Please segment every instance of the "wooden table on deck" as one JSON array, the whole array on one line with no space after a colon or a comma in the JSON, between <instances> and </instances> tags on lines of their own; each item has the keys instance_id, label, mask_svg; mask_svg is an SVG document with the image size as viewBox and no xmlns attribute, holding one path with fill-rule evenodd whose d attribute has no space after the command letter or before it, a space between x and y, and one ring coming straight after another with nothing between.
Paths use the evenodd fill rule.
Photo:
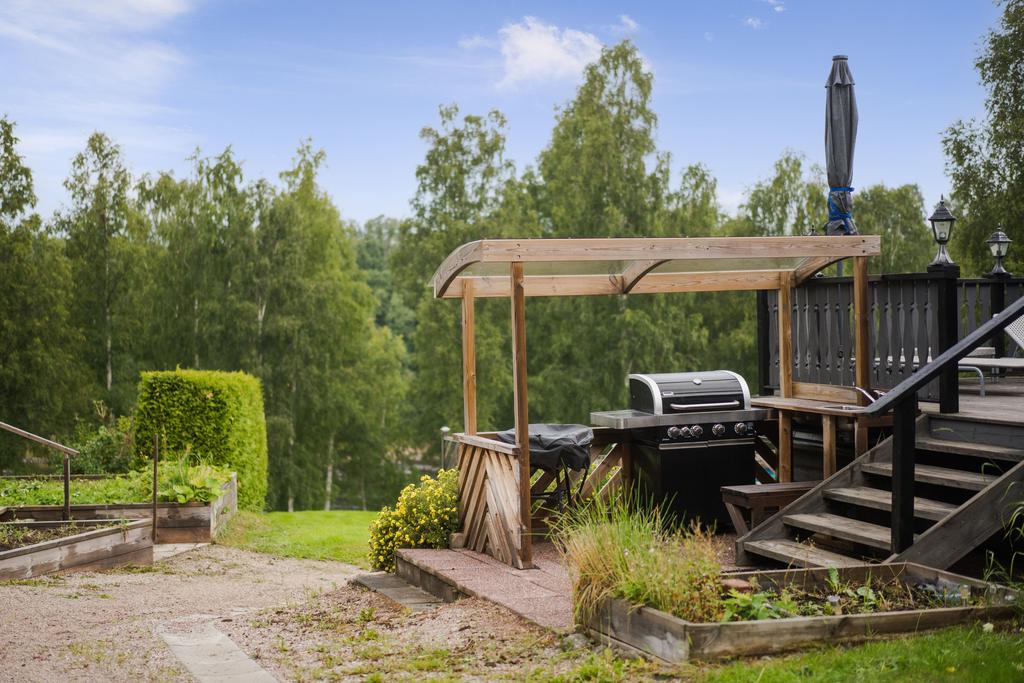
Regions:
<instances>
[{"instance_id":1,"label":"wooden table on deck","mask_svg":"<svg viewBox=\"0 0 1024 683\"><path fill-rule=\"evenodd\" d=\"M854 426L855 458L868 450L868 431L870 427L891 426L891 415L879 416L865 416L857 409L845 409L839 406L850 405L839 402L801 398L787 398L775 396L764 396L751 398L751 406L774 409L778 413L779 427L779 482L792 482L792 415L796 413L816 415L820 416L822 421L823 447L823 478L827 478L836 472L836 456L837 444L836 435L838 418L846 418L852 420Z\"/></svg>"}]
</instances>

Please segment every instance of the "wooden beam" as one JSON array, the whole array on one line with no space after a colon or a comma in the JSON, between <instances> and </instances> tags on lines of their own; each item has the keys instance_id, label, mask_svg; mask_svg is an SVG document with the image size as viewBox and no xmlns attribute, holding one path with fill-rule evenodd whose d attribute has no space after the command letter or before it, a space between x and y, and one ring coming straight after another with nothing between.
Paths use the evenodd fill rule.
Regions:
<instances>
[{"instance_id":1,"label":"wooden beam","mask_svg":"<svg viewBox=\"0 0 1024 683\"><path fill-rule=\"evenodd\" d=\"M462 352L463 374L464 410L464 433L471 435L477 433L477 396L476 373L475 332L475 300L472 282L468 282L463 285L462 298Z\"/></svg>"},{"instance_id":2,"label":"wooden beam","mask_svg":"<svg viewBox=\"0 0 1024 683\"><path fill-rule=\"evenodd\" d=\"M520 558L524 568L532 568L532 550L531 527L532 505L530 486L530 465L529 444L525 313L524 268L522 262L513 262L510 268L511 308L512 330L514 406L516 445L519 450L520 547Z\"/></svg>"},{"instance_id":3,"label":"wooden beam","mask_svg":"<svg viewBox=\"0 0 1024 683\"><path fill-rule=\"evenodd\" d=\"M870 391L870 376L872 363L869 346L869 331L870 317L868 281L868 257L860 256L854 259L854 322L855 338L854 342L855 362L855 384L866 391ZM861 405L866 405L868 399L860 394L858 398Z\"/></svg>"},{"instance_id":4,"label":"wooden beam","mask_svg":"<svg viewBox=\"0 0 1024 683\"><path fill-rule=\"evenodd\" d=\"M826 401L839 404L857 404L859 395L852 387L793 381L793 398Z\"/></svg>"},{"instance_id":5,"label":"wooden beam","mask_svg":"<svg viewBox=\"0 0 1024 683\"><path fill-rule=\"evenodd\" d=\"M669 262L665 259L657 259L651 260L637 261L630 263L628 267L624 270L621 276L621 290L623 294L628 294L639 281L646 275L659 266Z\"/></svg>"},{"instance_id":6,"label":"wooden beam","mask_svg":"<svg viewBox=\"0 0 1024 683\"><path fill-rule=\"evenodd\" d=\"M788 398L793 396L793 381L792 377L793 365L792 338L792 303L791 298L793 277L792 273L787 273L781 279L778 295L779 372L780 392L782 397Z\"/></svg>"},{"instance_id":7,"label":"wooden beam","mask_svg":"<svg viewBox=\"0 0 1024 683\"><path fill-rule=\"evenodd\" d=\"M629 292L635 294L710 291L736 291L773 290L778 288L781 276L789 272L784 270L753 270L749 271L736 271L676 273L650 273L640 279ZM623 280L614 275L582 275L528 276L524 279L524 296L564 296L623 295ZM507 278L494 276L458 277L443 295L443 298L463 298L466 286L472 287L475 298L509 297L510 287Z\"/></svg>"},{"instance_id":8,"label":"wooden beam","mask_svg":"<svg viewBox=\"0 0 1024 683\"><path fill-rule=\"evenodd\" d=\"M796 237L641 238L551 239L524 239L484 240L465 244L453 251L438 268L432 279L435 296L441 298L458 274L473 263L504 262L648 261L655 260L800 258L826 257L839 258L880 255L880 236L858 235L839 238L820 236Z\"/></svg>"}]
</instances>

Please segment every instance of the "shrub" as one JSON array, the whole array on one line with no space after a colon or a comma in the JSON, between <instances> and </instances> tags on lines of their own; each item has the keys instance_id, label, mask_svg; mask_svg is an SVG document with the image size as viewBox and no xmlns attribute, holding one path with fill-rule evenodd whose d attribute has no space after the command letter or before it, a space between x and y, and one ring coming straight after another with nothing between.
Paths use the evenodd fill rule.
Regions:
<instances>
[{"instance_id":1,"label":"shrub","mask_svg":"<svg viewBox=\"0 0 1024 683\"><path fill-rule=\"evenodd\" d=\"M136 418L135 452L139 458L149 458L154 434L160 434L161 458L180 458L191 452L199 461L225 467L236 472L238 481L238 504L240 509L259 511L263 509L267 490L267 439L261 386L259 380L246 373L185 370L144 372L141 377Z\"/></svg>"},{"instance_id":2,"label":"shrub","mask_svg":"<svg viewBox=\"0 0 1024 683\"><path fill-rule=\"evenodd\" d=\"M638 505L636 501L621 496L609 503L596 498L584 507L571 509L556 522L556 544L570 569L574 612L577 623L586 623L602 600L609 597L622 598L636 605L646 605L691 621L716 621L722 615L720 571L711 534L698 528L673 530L666 525L657 508Z\"/></svg>"},{"instance_id":3,"label":"shrub","mask_svg":"<svg viewBox=\"0 0 1024 683\"><path fill-rule=\"evenodd\" d=\"M70 458L71 474L103 474L126 473L132 469L134 453L133 442L133 420L126 416L119 417L114 415L103 401L95 401L93 405L96 416L99 422L98 427L88 420L77 420L74 433L68 445L78 450L79 454ZM58 452L50 452L51 469L56 472L62 472L64 454Z\"/></svg>"},{"instance_id":4,"label":"shrub","mask_svg":"<svg viewBox=\"0 0 1024 683\"><path fill-rule=\"evenodd\" d=\"M458 470L439 470L436 480L424 474L418 485L410 484L401 491L394 509L385 506L370 527L370 551L368 557L371 567L393 572L395 568L395 551L399 548L447 548L449 543L449 535L457 529L458 519Z\"/></svg>"}]
</instances>

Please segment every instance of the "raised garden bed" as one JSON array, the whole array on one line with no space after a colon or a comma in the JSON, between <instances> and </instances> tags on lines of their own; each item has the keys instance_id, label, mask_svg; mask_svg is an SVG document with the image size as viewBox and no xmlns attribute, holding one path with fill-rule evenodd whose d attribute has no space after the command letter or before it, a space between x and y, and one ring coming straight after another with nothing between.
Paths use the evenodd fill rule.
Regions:
<instances>
[{"instance_id":1,"label":"raised garden bed","mask_svg":"<svg viewBox=\"0 0 1024 683\"><path fill-rule=\"evenodd\" d=\"M157 504L157 520L156 543L194 543L211 542L227 520L237 511L237 478L232 472L231 479L222 486L221 495L209 503L194 502L186 503L174 503L162 502ZM152 518L152 503L114 503L110 504L77 504L71 506L71 520L113 520L124 519L135 520ZM53 522L62 520L63 506L40 505L0 508L0 521L27 520Z\"/></svg>"},{"instance_id":2,"label":"raised garden bed","mask_svg":"<svg viewBox=\"0 0 1024 683\"><path fill-rule=\"evenodd\" d=\"M62 530L59 537L7 550L0 552L0 580L28 579L60 571L75 571L99 569L127 564L151 564L153 559L153 544L151 519L129 520L75 520L73 530ZM3 522L8 528L13 527L31 532L59 529L67 526L67 522L39 521Z\"/></svg>"},{"instance_id":3,"label":"raised garden bed","mask_svg":"<svg viewBox=\"0 0 1024 683\"><path fill-rule=\"evenodd\" d=\"M909 563L855 566L838 569L838 578L850 591L862 586L888 587L893 596L901 592L920 597L892 603L897 607L928 602L919 596L934 593L933 606L892 611L868 611L745 621L692 623L653 608L632 606L623 599L610 598L600 602L585 627L594 636L604 642L673 663L695 658L699 659L770 654L793 649L810 644L860 640L879 635L915 632L979 620L991 621L1010 618L1016 615L1018 595L1012 590L970 578ZM798 569L730 574L726 577L754 583L755 590L794 595L823 595L830 592L830 572L826 569Z\"/></svg>"}]
</instances>

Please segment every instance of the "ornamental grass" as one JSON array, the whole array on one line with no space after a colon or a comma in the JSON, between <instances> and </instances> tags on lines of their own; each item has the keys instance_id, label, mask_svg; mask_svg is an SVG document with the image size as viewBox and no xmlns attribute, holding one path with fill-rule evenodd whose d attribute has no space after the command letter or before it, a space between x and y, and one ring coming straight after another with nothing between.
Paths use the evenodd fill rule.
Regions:
<instances>
[{"instance_id":1,"label":"ornamental grass","mask_svg":"<svg viewBox=\"0 0 1024 683\"><path fill-rule=\"evenodd\" d=\"M634 605L652 607L693 622L717 621L722 616L720 570L711 533L698 527L674 528L665 522L657 506L640 505L635 497L621 496L609 502L595 500L565 513L556 522L556 544L570 571L575 622L587 623L605 598L622 598Z\"/></svg>"}]
</instances>

